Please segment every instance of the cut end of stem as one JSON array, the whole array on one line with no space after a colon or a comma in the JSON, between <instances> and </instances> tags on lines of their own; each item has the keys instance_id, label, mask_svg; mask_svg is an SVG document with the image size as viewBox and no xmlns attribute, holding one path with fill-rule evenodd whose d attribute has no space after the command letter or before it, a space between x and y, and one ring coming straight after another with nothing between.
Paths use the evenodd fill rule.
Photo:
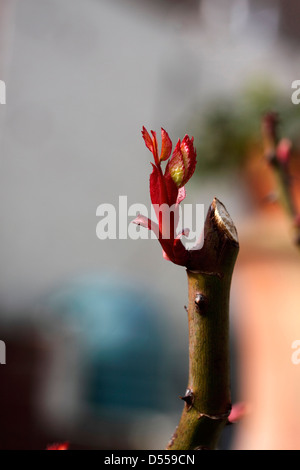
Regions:
<instances>
[{"instance_id":1,"label":"cut end of stem","mask_svg":"<svg viewBox=\"0 0 300 470\"><path fill-rule=\"evenodd\" d=\"M220 230L224 232L230 239L238 243L238 236L236 228L228 212L223 204L215 197L212 204L212 208L214 215L215 221Z\"/></svg>"},{"instance_id":2,"label":"cut end of stem","mask_svg":"<svg viewBox=\"0 0 300 470\"><path fill-rule=\"evenodd\" d=\"M229 262L233 270L236 257L239 250L238 234L235 226L225 206L215 197L209 208L208 213L206 218L202 235L202 248L191 251L190 261L187 267L189 271L196 273L211 273L221 277L224 275L224 269L229 272Z\"/></svg>"}]
</instances>

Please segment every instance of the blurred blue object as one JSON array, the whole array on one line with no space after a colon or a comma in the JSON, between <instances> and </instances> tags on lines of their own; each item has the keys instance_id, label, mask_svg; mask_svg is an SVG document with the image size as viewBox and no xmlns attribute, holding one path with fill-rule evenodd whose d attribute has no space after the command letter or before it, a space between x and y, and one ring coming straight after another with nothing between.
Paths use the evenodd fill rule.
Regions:
<instances>
[{"instance_id":1,"label":"blurred blue object","mask_svg":"<svg viewBox=\"0 0 300 470\"><path fill-rule=\"evenodd\" d=\"M165 324L163 311L146 287L137 282L124 282L114 277L105 277L81 278L74 281L52 293L46 303L51 319L79 333L80 361L78 367L82 368L80 375L83 379L83 399L87 406L102 415L138 410L151 411L165 410L168 406L167 393L171 379L170 374L172 357L170 353L169 329Z\"/></svg>"}]
</instances>

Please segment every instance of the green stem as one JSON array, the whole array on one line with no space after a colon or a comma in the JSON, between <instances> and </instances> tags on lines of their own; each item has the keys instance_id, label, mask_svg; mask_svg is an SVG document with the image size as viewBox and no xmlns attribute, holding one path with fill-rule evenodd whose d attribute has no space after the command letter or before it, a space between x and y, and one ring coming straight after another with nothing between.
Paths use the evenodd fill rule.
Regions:
<instances>
[{"instance_id":1,"label":"green stem","mask_svg":"<svg viewBox=\"0 0 300 470\"><path fill-rule=\"evenodd\" d=\"M204 232L204 246L194 258L192 269L187 270L189 294L188 314L189 328L189 376L187 390L184 398L185 404L179 424L167 447L168 450L215 449L221 432L226 422L231 409L230 388L229 329L229 297L232 273L239 247L235 228L225 208L216 198L211 206L206 220Z\"/></svg>"}]
</instances>

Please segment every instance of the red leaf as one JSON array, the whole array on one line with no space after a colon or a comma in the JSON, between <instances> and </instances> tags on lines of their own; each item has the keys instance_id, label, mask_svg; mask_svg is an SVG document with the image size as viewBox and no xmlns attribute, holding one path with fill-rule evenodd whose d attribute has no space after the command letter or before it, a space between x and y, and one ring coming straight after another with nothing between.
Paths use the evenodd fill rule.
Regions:
<instances>
[{"instance_id":1,"label":"red leaf","mask_svg":"<svg viewBox=\"0 0 300 470\"><path fill-rule=\"evenodd\" d=\"M148 132L144 126L143 125L142 134L143 138L145 142L147 148L153 153L153 143L151 138Z\"/></svg>"},{"instance_id":2,"label":"red leaf","mask_svg":"<svg viewBox=\"0 0 300 470\"><path fill-rule=\"evenodd\" d=\"M151 130L152 138L143 126L142 134L146 145L154 156L155 166L152 162L152 172L150 176L150 196L158 221L158 225L140 214L133 222L154 231L162 247L164 258L169 260L176 264L187 266L189 261L190 255L180 240L182 236L188 235L188 230L184 230L176 236L175 230L178 224L180 204L184 199L186 195L184 187L185 183L190 179L195 170L196 162L196 151L193 144L194 140L186 135L181 143L179 139L170 159L169 160L172 150L172 142L167 132L161 127L161 137L162 143L160 156L158 159L158 149L156 132ZM164 175L161 168L161 161L168 161Z\"/></svg>"},{"instance_id":3,"label":"red leaf","mask_svg":"<svg viewBox=\"0 0 300 470\"><path fill-rule=\"evenodd\" d=\"M177 206L179 204L185 199L186 195L185 187L184 186L180 188L179 189L176 202Z\"/></svg>"},{"instance_id":4,"label":"red leaf","mask_svg":"<svg viewBox=\"0 0 300 470\"><path fill-rule=\"evenodd\" d=\"M182 156L184 161L185 171L184 184L186 184L189 179L190 179L194 172L196 167L196 150L194 149L193 142L193 137L191 140L188 135L185 135L185 136L181 144L181 148Z\"/></svg>"},{"instance_id":5,"label":"red leaf","mask_svg":"<svg viewBox=\"0 0 300 470\"><path fill-rule=\"evenodd\" d=\"M152 153L156 164L159 165L157 146L157 144L156 133L152 131L151 132L153 136L153 140L150 136L148 132L144 126L143 125L142 134L143 138L145 142L146 146Z\"/></svg>"},{"instance_id":6,"label":"red leaf","mask_svg":"<svg viewBox=\"0 0 300 470\"><path fill-rule=\"evenodd\" d=\"M172 149L172 142L167 132L162 128L161 129L162 146L161 150L160 161L166 161L170 157Z\"/></svg>"},{"instance_id":7,"label":"red leaf","mask_svg":"<svg viewBox=\"0 0 300 470\"><path fill-rule=\"evenodd\" d=\"M177 186L173 180L170 174L169 174L165 176L164 177L165 185L168 197L168 202L169 206L172 206L176 204L178 199L179 190Z\"/></svg>"},{"instance_id":8,"label":"red leaf","mask_svg":"<svg viewBox=\"0 0 300 470\"><path fill-rule=\"evenodd\" d=\"M140 215L137 216L132 222L136 224L144 227L148 229L153 231L157 237L158 239L160 235L158 225L150 219L140 214Z\"/></svg>"},{"instance_id":9,"label":"red leaf","mask_svg":"<svg viewBox=\"0 0 300 470\"><path fill-rule=\"evenodd\" d=\"M170 175L172 179L178 188L183 185L182 182L184 181L185 173L185 166L181 150L181 142L179 139L174 150L171 158L168 163L165 171L165 175L166 177Z\"/></svg>"},{"instance_id":10,"label":"red leaf","mask_svg":"<svg viewBox=\"0 0 300 470\"><path fill-rule=\"evenodd\" d=\"M159 165L158 150L158 146L157 141L156 132L151 130L151 133L153 137L153 152L154 158L156 165Z\"/></svg>"},{"instance_id":11,"label":"red leaf","mask_svg":"<svg viewBox=\"0 0 300 470\"><path fill-rule=\"evenodd\" d=\"M168 192L165 179L162 173L161 168L156 166L152 164L153 170L150 176L150 193L151 201L154 206L164 204L168 204L169 206L169 201ZM172 191L170 189L170 196Z\"/></svg>"}]
</instances>

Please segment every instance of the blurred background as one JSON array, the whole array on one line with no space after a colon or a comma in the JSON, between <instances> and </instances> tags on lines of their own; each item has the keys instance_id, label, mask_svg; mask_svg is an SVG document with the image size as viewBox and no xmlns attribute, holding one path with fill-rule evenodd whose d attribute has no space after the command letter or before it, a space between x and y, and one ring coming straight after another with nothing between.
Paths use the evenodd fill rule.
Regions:
<instances>
[{"instance_id":1,"label":"blurred background","mask_svg":"<svg viewBox=\"0 0 300 470\"><path fill-rule=\"evenodd\" d=\"M204 203L206 211L215 195L224 203L233 218L239 234L241 249L233 279L231 299L232 387L233 401L246 401L249 412L239 424L227 427L219 447L226 449L300 449L300 367L291 362L292 342L300 338L300 257L293 245L290 222L277 205L266 201L275 184L262 154L260 127L262 113L274 108L281 115L281 133L294 142L292 168L295 196L299 185L300 107L291 104L291 82L299 79L300 5L296 0L51 0L0 0L0 79L7 83L7 105L0 105L1 170L0 175L0 339L6 343L6 365L0 366L0 449L42 449L55 441L69 441L73 449L164 449L181 415L182 403L177 396L184 394L187 381L188 352L186 311L187 289L185 270L163 260L159 244L154 240L99 240L96 235L96 208L103 203L118 204L120 194L128 196L128 205L138 202L149 206L148 182L151 157L141 137L141 126L157 130L163 125L174 142L185 134L194 135L198 154L197 173L187 186L187 203Z\"/></svg>"}]
</instances>

